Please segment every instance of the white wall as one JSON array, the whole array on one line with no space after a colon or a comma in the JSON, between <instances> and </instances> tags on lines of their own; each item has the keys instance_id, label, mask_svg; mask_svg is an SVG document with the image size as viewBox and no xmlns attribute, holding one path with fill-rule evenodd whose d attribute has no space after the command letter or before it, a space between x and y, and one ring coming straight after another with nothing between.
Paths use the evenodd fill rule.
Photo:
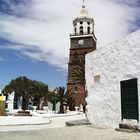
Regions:
<instances>
[{"instance_id":1,"label":"white wall","mask_svg":"<svg viewBox=\"0 0 140 140\"><path fill-rule=\"evenodd\" d=\"M127 80L133 78L137 78L138 80L138 94L139 98L138 100L140 101L139 91L140 89L140 30L137 31L129 35L125 38L109 44L89 54L87 54L86 59L86 84L88 92L88 96L86 100L87 100L88 118L93 124L100 126L114 127L118 127L120 122L121 122L121 100L120 94L121 96L120 87L120 81L125 80ZM139 103L139 107L140 109L140 105Z\"/></svg>"},{"instance_id":2,"label":"white wall","mask_svg":"<svg viewBox=\"0 0 140 140\"><path fill-rule=\"evenodd\" d=\"M9 113L13 113L14 109L14 97L15 93L13 92L8 95L8 100L6 101L7 103L7 108L9 112Z\"/></svg>"}]
</instances>

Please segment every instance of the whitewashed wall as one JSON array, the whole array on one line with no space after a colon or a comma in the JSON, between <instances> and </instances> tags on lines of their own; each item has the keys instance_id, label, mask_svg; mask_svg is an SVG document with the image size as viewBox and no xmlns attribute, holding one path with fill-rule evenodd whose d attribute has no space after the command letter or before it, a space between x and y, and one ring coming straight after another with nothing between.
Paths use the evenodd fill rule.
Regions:
<instances>
[{"instance_id":1,"label":"whitewashed wall","mask_svg":"<svg viewBox=\"0 0 140 140\"><path fill-rule=\"evenodd\" d=\"M102 47L91 53L86 55L86 84L88 92L87 103L87 107L88 111L87 115L89 120L94 124L99 126L108 127L118 127L120 122L121 122L121 102L120 81L135 78L139 79L138 80L138 91L139 109L140 107L140 95L139 97L140 91L140 30L137 31L129 35L125 38L114 42Z\"/></svg>"}]
</instances>

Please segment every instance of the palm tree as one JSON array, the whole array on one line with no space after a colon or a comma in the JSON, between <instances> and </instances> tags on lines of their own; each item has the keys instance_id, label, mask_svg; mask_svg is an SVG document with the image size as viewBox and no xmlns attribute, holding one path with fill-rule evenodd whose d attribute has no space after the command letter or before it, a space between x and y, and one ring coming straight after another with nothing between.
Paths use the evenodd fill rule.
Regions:
<instances>
[{"instance_id":1,"label":"palm tree","mask_svg":"<svg viewBox=\"0 0 140 140\"><path fill-rule=\"evenodd\" d=\"M69 79L70 80L74 81L76 84L76 82L80 82L85 84L85 65L79 64L80 65L76 66L70 74Z\"/></svg>"},{"instance_id":2,"label":"palm tree","mask_svg":"<svg viewBox=\"0 0 140 140\"><path fill-rule=\"evenodd\" d=\"M48 97L49 101L51 102L53 106L52 109L54 111L56 111L56 105L59 101L59 98L56 92L56 89L55 89L51 92L49 92Z\"/></svg>"},{"instance_id":3,"label":"palm tree","mask_svg":"<svg viewBox=\"0 0 140 140\"><path fill-rule=\"evenodd\" d=\"M8 93L12 93L14 90L14 82L15 82L13 78L10 83L4 87L4 89L2 91L3 94L7 96L8 96Z\"/></svg>"},{"instance_id":4,"label":"palm tree","mask_svg":"<svg viewBox=\"0 0 140 140\"><path fill-rule=\"evenodd\" d=\"M69 107L70 110L75 110L75 94L68 94L73 90L71 89L68 90L68 88L65 92L63 100L63 105L67 107Z\"/></svg>"},{"instance_id":5,"label":"palm tree","mask_svg":"<svg viewBox=\"0 0 140 140\"><path fill-rule=\"evenodd\" d=\"M42 109L44 103L48 104L47 103L48 95L48 85L43 83L42 82L33 80L31 86L29 87L29 91L30 95L34 97L34 101L37 103L37 107L38 109Z\"/></svg>"},{"instance_id":6,"label":"palm tree","mask_svg":"<svg viewBox=\"0 0 140 140\"><path fill-rule=\"evenodd\" d=\"M50 92L49 97L50 97L49 100L53 105L53 110L56 110L56 105L59 101L60 102L59 111L59 113L64 113L64 106L67 106L67 95L65 91L65 87L58 87L56 88L55 88L53 92Z\"/></svg>"},{"instance_id":7,"label":"palm tree","mask_svg":"<svg viewBox=\"0 0 140 140\"><path fill-rule=\"evenodd\" d=\"M56 88L56 90L60 104L59 114L60 113L64 113L64 105L66 104L63 104L67 101L66 100L65 87L60 87Z\"/></svg>"}]
</instances>

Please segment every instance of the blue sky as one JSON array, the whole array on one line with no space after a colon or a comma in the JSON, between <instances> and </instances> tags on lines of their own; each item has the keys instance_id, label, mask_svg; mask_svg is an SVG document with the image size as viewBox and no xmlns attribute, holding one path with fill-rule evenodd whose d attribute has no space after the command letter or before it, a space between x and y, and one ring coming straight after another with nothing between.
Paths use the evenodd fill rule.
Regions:
<instances>
[{"instance_id":1,"label":"blue sky","mask_svg":"<svg viewBox=\"0 0 140 140\"><path fill-rule=\"evenodd\" d=\"M20 76L26 76L29 78L41 81L47 83L51 87L62 86L66 86L68 57L70 44L69 43L69 34L73 32L72 21L78 14L81 8L82 0L75 1L75 0L11 0L0 0L0 89L2 89L5 85L9 83L11 79ZM136 30L140 28L140 0L96 0L92 1L90 0L86 0L85 3L88 10L90 14L94 18L95 22L95 34L98 40L97 44L98 48L108 43L123 37L129 33Z\"/></svg>"},{"instance_id":2,"label":"blue sky","mask_svg":"<svg viewBox=\"0 0 140 140\"><path fill-rule=\"evenodd\" d=\"M45 83L49 83L49 84L51 87L56 86L65 86L65 84L66 74L60 73L56 71L56 67L49 65L45 62L38 61L28 58L29 57L20 56L19 52L6 50L2 49L0 52L0 56L2 56L3 60L2 59L0 63L1 69L0 76L1 78L0 83L1 87L5 86L12 78L15 78L19 76L27 76L27 77L32 79L39 80ZM57 78L57 82L55 81Z\"/></svg>"}]
</instances>

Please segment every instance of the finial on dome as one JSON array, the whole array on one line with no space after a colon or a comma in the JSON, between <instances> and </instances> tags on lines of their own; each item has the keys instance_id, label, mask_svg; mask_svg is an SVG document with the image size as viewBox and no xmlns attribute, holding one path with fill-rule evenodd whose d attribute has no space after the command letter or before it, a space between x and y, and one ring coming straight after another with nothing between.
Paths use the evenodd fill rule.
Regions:
<instances>
[{"instance_id":1,"label":"finial on dome","mask_svg":"<svg viewBox=\"0 0 140 140\"><path fill-rule=\"evenodd\" d=\"M83 0L83 3L82 8L85 8L85 1Z\"/></svg>"}]
</instances>

